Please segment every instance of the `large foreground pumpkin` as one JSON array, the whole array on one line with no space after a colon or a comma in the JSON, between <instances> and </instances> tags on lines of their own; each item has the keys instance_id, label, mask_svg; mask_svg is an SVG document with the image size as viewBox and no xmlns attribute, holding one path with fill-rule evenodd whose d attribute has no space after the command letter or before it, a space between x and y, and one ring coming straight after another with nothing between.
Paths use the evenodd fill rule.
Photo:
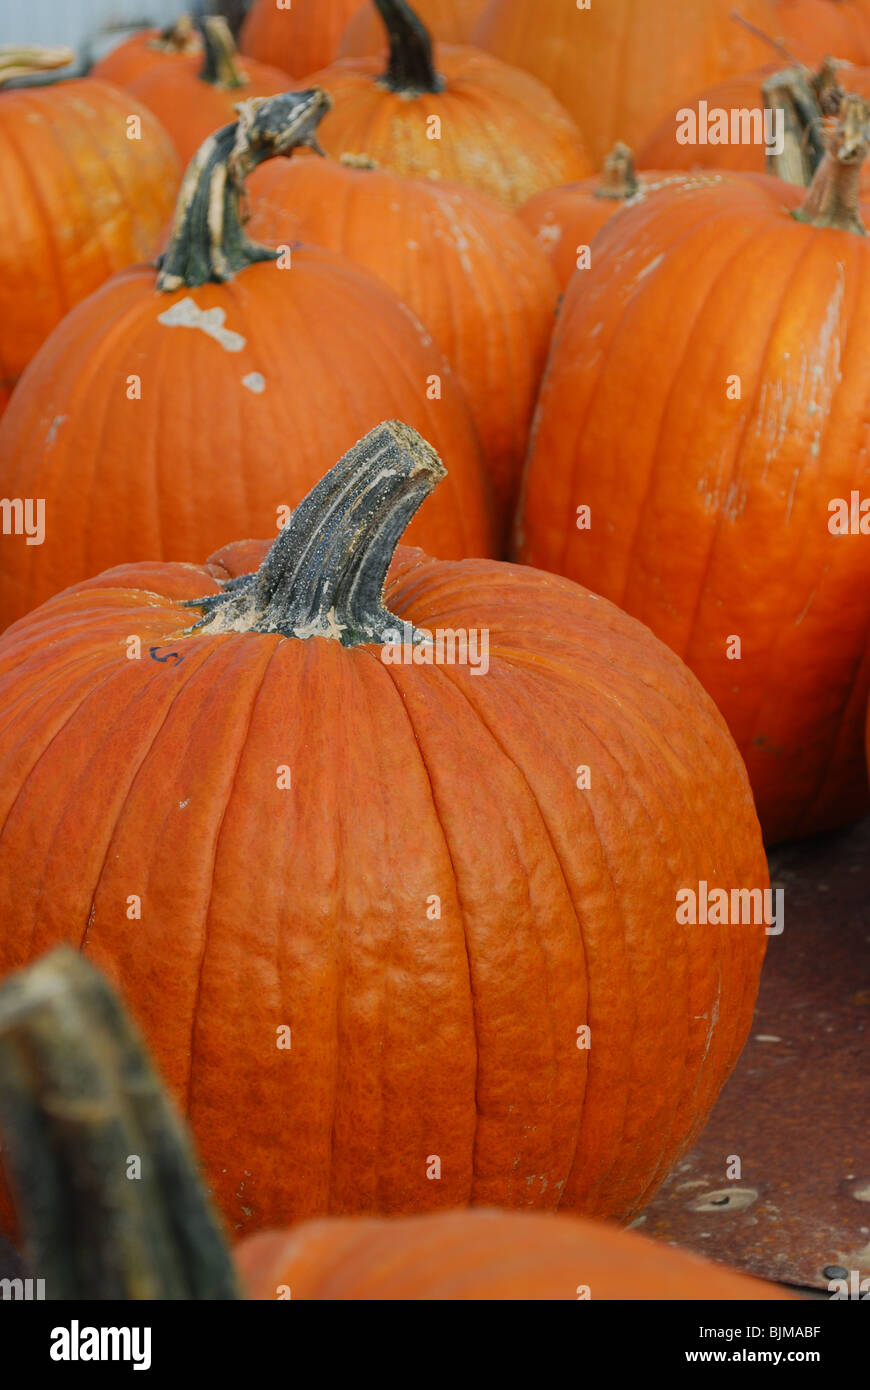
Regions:
<instances>
[{"instance_id":1,"label":"large foreground pumpkin","mask_svg":"<svg viewBox=\"0 0 870 1390\"><path fill-rule=\"evenodd\" d=\"M868 801L861 743L869 673L863 659L870 630L870 552L866 519L855 515L870 486L870 247L858 215L857 186L870 115L862 99L850 97L809 193L764 175L710 175L622 211L598 235L590 271L577 274L566 295L539 401L517 530L518 552L525 561L589 583L644 622L687 661L725 714L748 768L765 834L772 841L829 828L861 814Z\"/></svg>"},{"instance_id":2,"label":"large foreground pumpkin","mask_svg":"<svg viewBox=\"0 0 870 1390\"><path fill-rule=\"evenodd\" d=\"M69 939L118 983L193 1125L209 1180L233 1230L246 1232L323 1212L413 1212L471 1203L552 1209L560 1205L627 1219L649 1197L702 1124L737 1057L750 1024L766 933L761 923L685 926L684 894L714 889L764 891L768 873L744 769L720 716L683 664L645 629L604 600L554 576L491 561L444 562L401 548L382 587L398 535L444 471L434 452L404 424L380 425L302 501L276 542L229 547L207 565L124 566L61 594L0 637L0 974Z\"/></svg>"},{"instance_id":3,"label":"large foreground pumpkin","mask_svg":"<svg viewBox=\"0 0 870 1390\"><path fill-rule=\"evenodd\" d=\"M236 1263L250 1297L257 1299L411 1301L548 1300L684 1301L790 1300L790 1296L773 1286L611 1225L571 1217L481 1209L391 1219L351 1218L311 1221L286 1231L264 1232L245 1239L236 1249Z\"/></svg>"},{"instance_id":4,"label":"large foreground pumpkin","mask_svg":"<svg viewBox=\"0 0 870 1390\"><path fill-rule=\"evenodd\" d=\"M5 80L72 60L70 52L0 49L0 400L1 414L19 377L53 328L71 308L121 268L156 254L160 234L170 215L182 172L167 136L152 114L106 82L88 79L2 90ZM134 118L139 120L138 138L131 138Z\"/></svg>"},{"instance_id":5,"label":"large foreground pumpkin","mask_svg":"<svg viewBox=\"0 0 870 1390\"><path fill-rule=\"evenodd\" d=\"M415 526L415 538L446 557L492 553L493 525L480 446L464 395L431 337L388 287L345 259L319 249L273 252L246 239L239 219L244 175L260 161L309 141L328 100L317 91L243 103L239 126L228 126L205 144L184 179L171 242L159 273L143 265L116 277L63 321L31 365L0 428L0 492L10 499L45 499L45 529L41 545L20 534L3 535L0 574L0 622L4 625L67 584L129 559L199 559L237 535L273 531L282 506L293 505L353 439L396 410L424 429L454 462L449 485L427 505Z\"/></svg>"},{"instance_id":6,"label":"large foreground pumpkin","mask_svg":"<svg viewBox=\"0 0 870 1390\"><path fill-rule=\"evenodd\" d=\"M384 55L342 59L307 80L331 93L334 105L319 134L323 145L330 154L368 155L382 167L406 176L449 179L474 186L511 208L519 206L538 190L592 173L580 133L564 108L540 82L472 47L442 45L433 57L431 39L423 23L405 0L375 0L389 39L389 58L385 69Z\"/></svg>"},{"instance_id":7,"label":"large foreground pumpkin","mask_svg":"<svg viewBox=\"0 0 870 1390\"><path fill-rule=\"evenodd\" d=\"M599 164L618 139L637 147L685 92L693 93L732 74L756 67L771 59L770 46L734 18L735 0L596 0L583 10L570 0L491 0L475 31L473 41L506 62L525 69L547 85L576 119L591 157ZM740 0L740 15L770 33L774 14L768 0Z\"/></svg>"},{"instance_id":8,"label":"large foreground pumpkin","mask_svg":"<svg viewBox=\"0 0 870 1390\"><path fill-rule=\"evenodd\" d=\"M470 404L490 474L500 536L505 533L513 513L534 403L552 332L559 286L544 257L512 214L478 191L459 185L404 178L356 160L274 160L255 173L250 183L252 214L247 231L268 245L298 240L324 246L351 258L387 282L430 330L454 368Z\"/></svg>"}]
</instances>

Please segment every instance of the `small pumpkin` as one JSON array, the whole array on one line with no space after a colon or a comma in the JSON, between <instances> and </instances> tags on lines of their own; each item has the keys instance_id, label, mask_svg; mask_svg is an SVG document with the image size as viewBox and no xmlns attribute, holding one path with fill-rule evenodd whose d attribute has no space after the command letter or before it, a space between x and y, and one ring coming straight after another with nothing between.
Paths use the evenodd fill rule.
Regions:
<instances>
[{"instance_id":1,"label":"small pumpkin","mask_svg":"<svg viewBox=\"0 0 870 1390\"><path fill-rule=\"evenodd\" d=\"M431 337L388 287L346 259L320 249L270 250L246 238L242 224L244 176L261 161L310 143L329 98L317 90L241 103L239 121L209 138L186 173L161 270L143 264L115 277L62 322L33 361L0 427L0 489L11 498L44 498L47 517L42 545L13 534L3 539L4 562L0 570L0 623L6 624L62 587L130 558L203 558L241 529L248 534L273 530L281 507L292 504L350 440L398 410L428 431L454 462L448 487L430 501L414 529L414 539L449 557L492 553L493 523L479 443L464 395Z\"/></svg>"},{"instance_id":2,"label":"small pumpkin","mask_svg":"<svg viewBox=\"0 0 870 1390\"><path fill-rule=\"evenodd\" d=\"M248 233L268 244L300 241L326 247L360 264L390 285L433 335L453 367L469 401L488 466L499 532L504 534L513 511L535 398L547 356L558 294L557 282L543 255L512 214L475 189L447 183L410 179L373 167L369 160L345 159L274 160L253 175L250 184L252 213Z\"/></svg>"},{"instance_id":3,"label":"small pumpkin","mask_svg":"<svg viewBox=\"0 0 870 1390\"><path fill-rule=\"evenodd\" d=\"M61 941L72 941L120 987L194 1130L211 1190L236 1234L330 1212L415 1212L467 1204L579 1210L627 1219L644 1203L704 1122L749 1030L766 936L762 925L682 926L679 895L705 886L764 891L768 872L744 769L720 716L689 672L650 632L601 598L551 575L492 561L443 562L395 544L409 519L445 474L438 456L413 430L398 421L377 426L301 501L274 543L230 545L206 564L125 565L59 594L0 638L0 976ZM197 495L202 508L221 490L215 483Z\"/></svg>"},{"instance_id":4,"label":"small pumpkin","mask_svg":"<svg viewBox=\"0 0 870 1390\"><path fill-rule=\"evenodd\" d=\"M328 153L366 155L380 166L406 176L449 179L476 187L515 209L538 190L592 173L580 133L568 114L540 82L471 47L442 45L435 56L427 29L406 0L374 0L389 38L389 61L385 72L382 56L341 59L308 80L330 92L334 105L319 134Z\"/></svg>"},{"instance_id":5,"label":"small pumpkin","mask_svg":"<svg viewBox=\"0 0 870 1390\"><path fill-rule=\"evenodd\" d=\"M437 43L470 44L475 25L489 0L415 0L415 11ZM364 0L356 9L341 38L336 56L343 58L377 54L385 48L384 30L374 6L369 0Z\"/></svg>"},{"instance_id":6,"label":"small pumpkin","mask_svg":"<svg viewBox=\"0 0 870 1390\"><path fill-rule=\"evenodd\" d=\"M692 92L771 60L770 46L761 35L775 29L775 11L769 0L740 0L739 15L761 32L757 34L735 17L735 0L598 0L583 9L562 0L492 0L475 29L473 42L510 64L521 67L546 84L577 121L590 155L598 166L618 139L637 149L685 91Z\"/></svg>"},{"instance_id":7,"label":"small pumpkin","mask_svg":"<svg viewBox=\"0 0 870 1390\"><path fill-rule=\"evenodd\" d=\"M862 743L869 671L861 665L870 634L870 549L850 517L852 500L870 490L870 453L866 425L870 388L870 251L857 200L860 160L867 150L870 110L861 98L847 96L825 160L807 192L765 175L698 175L695 184L669 188L611 220L598 235L591 267L568 286L538 404L517 529L519 558L590 584L645 623L686 660L724 714L748 767L763 830L771 842L830 829L860 815L869 804Z\"/></svg>"},{"instance_id":8,"label":"small pumpkin","mask_svg":"<svg viewBox=\"0 0 870 1390\"><path fill-rule=\"evenodd\" d=\"M201 21L202 55L186 61L152 64L128 80L125 87L157 116L171 137L183 166L187 165L206 138L214 131L235 119L235 107L240 100L279 94L288 87L287 74L277 67L271 67L251 59L240 62L228 23L222 16L210 15Z\"/></svg>"},{"instance_id":9,"label":"small pumpkin","mask_svg":"<svg viewBox=\"0 0 870 1390\"><path fill-rule=\"evenodd\" d=\"M572 1216L483 1209L473 1209L388 1219L349 1217L307 1222L285 1231L268 1231L245 1238L235 1249L236 1266L251 1298L263 1300L479 1301L484 1300L538 1301L591 1300L791 1301L790 1295L771 1285L629 1231Z\"/></svg>"},{"instance_id":10,"label":"small pumpkin","mask_svg":"<svg viewBox=\"0 0 870 1390\"><path fill-rule=\"evenodd\" d=\"M201 66L201 41L191 17L185 14L163 29L147 28L122 41L93 66L90 75L126 88L131 81L152 67L167 63L181 63L191 67Z\"/></svg>"},{"instance_id":11,"label":"small pumpkin","mask_svg":"<svg viewBox=\"0 0 870 1390\"><path fill-rule=\"evenodd\" d=\"M518 211L518 215L552 263L560 285L564 289L580 264L585 264L587 250L595 234L625 204L645 196L647 191L674 178L666 173L646 171L638 175L631 150L618 141L604 162L603 175L539 192Z\"/></svg>"},{"instance_id":12,"label":"small pumpkin","mask_svg":"<svg viewBox=\"0 0 870 1390\"><path fill-rule=\"evenodd\" d=\"M178 188L181 171L167 136L151 113L106 83L89 78L14 88L4 83L73 61L70 50L0 49L0 254L0 414L5 408L17 380L49 334L69 310L121 268L155 254ZM131 116L140 120L140 139L128 139Z\"/></svg>"},{"instance_id":13,"label":"small pumpkin","mask_svg":"<svg viewBox=\"0 0 870 1390\"><path fill-rule=\"evenodd\" d=\"M360 5L360 0L292 0L292 5L280 7L272 0L254 0L241 28L239 44L242 53L261 62L278 67L293 78L302 78L315 69L328 65L336 56L339 41L346 25Z\"/></svg>"}]
</instances>

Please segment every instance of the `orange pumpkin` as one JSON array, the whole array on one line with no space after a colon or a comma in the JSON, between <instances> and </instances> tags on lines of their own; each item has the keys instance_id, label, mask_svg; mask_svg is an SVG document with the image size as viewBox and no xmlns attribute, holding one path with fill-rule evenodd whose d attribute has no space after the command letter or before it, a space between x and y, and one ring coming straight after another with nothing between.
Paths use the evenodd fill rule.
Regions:
<instances>
[{"instance_id":1,"label":"orange pumpkin","mask_svg":"<svg viewBox=\"0 0 870 1390\"><path fill-rule=\"evenodd\" d=\"M122 267L153 255L173 204L181 172L167 135L148 111L104 82L88 79L0 90L0 331L0 414L5 408L17 380L53 328L71 308ZM45 50L0 50L0 86L13 75L23 75L46 66ZM141 122L140 139L128 139L131 116ZM63 50L52 65L69 63L73 54Z\"/></svg>"},{"instance_id":2,"label":"orange pumpkin","mask_svg":"<svg viewBox=\"0 0 870 1390\"><path fill-rule=\"evenodd\" d=\"M535 397L548 352L558 293L555 277L526 230L501 206L469 187L409 179L353 161L307 159L299 162L273 161L254 174L250 186L252 212L248 233L269 244L298 240L329 248L359 263L388 283L419 317L448 358L469 401L488 466L500 533L504 533L513 510Z\"/></svg>"},{"instance_id":3,"label":"orange pumpkin","mask_svg":"<svg viewBox=\"0 0 870 1390\"><path fill-rule=\"evenodd\" d=\"M870 250L858 213L857 186L870 111L862 99L848 96L828 154L808 194L768 175L699 175L695 185L666 190L611 220L597 237L591 268L573 279L563 305L539 401L516 536L521 559L589 583L644 622L685 659L722 709L746 762L763 829L770 842L813 833L858 817L868 804L862 741L869 672L861 666L870 633L870 549L850 516L852 502L870 490L870 452L866 424L870 392Z\"/></svg>"},{"instance_id":4,"label":"orange pumpkin","mask_svg":"<svg viewBox=\"0 0 870 1390\"><path fill-rule=\"evenodd\" d=\"M441 46L434 60L428 31L405 0L375 0L389 37L390 53L387 71L383 70L383 56L342 59L308 80L330 92L334 105L319 134L328 153L367 155L380 166L406 176L449 179L476 187L511 208L519 206L538 190L592 173L579 132L565 110L538 81L470 47Z\"/></svg>"},{"instance_id":5,"label":"orange pumpkin","mask_svg":"<svg viewBox=\"0 0 870 1390\"><path fill-rule=\"evenodd\" d=\"M123 41L92 67L91 75L124 88L143 72L167 62L184 64L195 69L201 65L201 41L190 16L185 14L164 29L147 28Z\"/></svg>"},{"instance_id":6,"label":"orange pumpkin","mask_svg":"<svg viewBox=\"0 0 870 1390\"><path fill-rule=\"evenodd\" d=\"M680 96L771 60L770 45L734 19L734 0L597 0L586 10L560 0L491 0L475 31L474 42L505 61L526 69L549 87L576 120L593 159L599 164L618 139L637 149ZM774 14L769 0L740 0L740 15L763 30L772 31Z\"/></svg>"},{"instance_id":7,"label":"orange pumpkin","mask_svg":"<svg viewBox=\"0 0 870 1390\"><path fill-rule=\"evenodd\" d=\"M702 1125L749 1029L766 937L762 925L684 926L680 904L708 883L731 893L767 888L767 866L744 769L719 713L681 662L643 627L598 596L551 575L492 561L439 562L414 549L393 550L403 528L445 472L435 452L403 423L377 426L300 502L274 544L230 546L207 563L123 566L59 594L0 638L0 975L69 939L118 984L192 1124L210 1186L233 1231L247 1232L326 1212L414 1212L465 1204L577 1209L627 1219L643 1205ZM220 493L219 469L237 465L228 437L195 499L204 511Z\"/></svg>"},{"instance_id":8,"label":"orange pumpkin","mask_svg":"<svg viewBox=\"0 0 870 1390\"><path fill-rule=\"evenodd\" d=\"M169 133L183 165L187 165L202 143L213 131L235 120L235 106L242 100L279 94L288 87L287 73L249 58L240 64L227 22L221 16L207 16L202 22L203 53L200 60L153 64L127 81L127 89L153 111Z\"/></svg>"},{"instance_id":9,"label":"orange pumpkin","mask_svg":"<svg viewBox=\"0 0 870 1390\"><path fill-rule=\"evenodd\" d=\"M438 43L471 44L473 30L489 0L415 0L414 10ZM383 25L371 0L365 0L356 9L341 38L336 57L355 57L380 53L386 46Z\"/></svg>"},{"instance_id":10,"label":"orange pumpkin","mask_svg":"<svg viewBox=\"0 0 870 1390\"><path fill-rule=\"evenodd\" d=\"M242 26L239 40L241 52L252 58L279 68L294 78L301 78L315 69L330 64L336 55L339 40L349 19L359 7L361 0L292 0L292 5L279 8L274 0L254 0Z\"/></svg>"},{"instance_id":11,"label":"orange pumpkin","mask_svg":"<svg viewBox=\"0 0 870 1390\"><path fill-rule=\"evenodd\" d=\"M776 0L772 37L780 42L789 55L806 64L815 65L830 56L858 63L870 63L870 21L855 0Z\"/></svg>"},{"instance_id":12,"label":"orange pumpkin","mask_svg":"<svg viewBox=\"0 0 870 1390\"><path fill-rule=\"evenodd\" d=\"M67 584L130 558L202 558L237 532L263 533L275 528L279 506L294 503L337 453L386 415L401 412L428 431L453 462L450 481L419 518L413 536L448 557L492 553L492 525L479 446L466 401L445 360L414 316L385 285L345 259L317 248L279 255L246 239L239 219L244 174L263 159L310 141L328 98L316 91L241 104L240 127L228 126L205 144L184 178L171 242L159 274L145 264L117 276L64 320L31 365L0 428L0 490L10 498L44 498L48 516L43 544L30 544L18 535L5 537L0 583L0 622L7 623Z\"/></svg>"},{"instance_id":13,"label":"orange pumpkin","mask_svg":"<svg viewBox=\"0 0 870 1390\"><path fill-rule=\"evenodd\" d=\"M388 1219L353 1217L308 1222L284 1231L263 1232L246 1238L235 1248L236 1266L251 1298L265 1300L475 1301L613 1300L791 1301L790 1295L776 1287L626 1230L570 1216L476 1209Z\"/></svg>"},{"instance_id":14,"label":"orange pumpkin","mask_svg":"<svg viewBox=\"0 0 870 1390\"><path fill-rule=\"evenodd\" d=\"M648 190L671 181L674 176L659 172L636 173L632 151L626 146L618 142L605 161L603 175L543 191L535 195L517 213L553 264L560 286L564 289L585 257L585 253L595 235L610 218L626 204L643 197Z\"/></svg>"}]
</instances>

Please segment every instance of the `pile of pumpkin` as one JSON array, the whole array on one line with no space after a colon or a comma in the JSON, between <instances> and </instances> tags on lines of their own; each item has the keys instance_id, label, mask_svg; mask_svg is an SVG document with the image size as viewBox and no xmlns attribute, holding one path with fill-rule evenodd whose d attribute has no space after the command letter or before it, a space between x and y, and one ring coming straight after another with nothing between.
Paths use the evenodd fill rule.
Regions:
<instances>
[{"instance_id":1,"label":"pile of pumpkin","mask_svg":"<svg viewBox=\"0 0 870 1390\"><path fill-rule=\"evenodd\" d=\"M289 1283L313 1296L574 1297L605 1265L614 1241L622 1297L655 1296L639 1272L648 1259L671 1296L751 1296L739 1280L691 1265L688 1285L669 1281L674 1255L565 1213L631 1222L698 1134L749 1030L765 944L765 922L686 925L676 895L697 886L762 892L769 883L763 845L847 824L868 809L865 727L870 686L870 320L862 172L870 138L869 0L600 0L586 10L557 0L253 0L239 52L223 19L134 35L78 80L64 50L0 50L0 975L70 940L120 988L191 1128L232 1239L256 1236L264 1297ZM759 144L681 144L675 132L701 99L711 108L776 106L785 128L766 168ZM489 670L428 660L435 630L486 634ZM398 1242L411 1273L366 1281ZM516 1278L453 1274L467 1262L499 1271L510 1251ZM583 1250L592 1278L549 1276ZM385 633L403 633L400 660L384 658ZM340 1215L286 1237L273 1229ZM460 1207L507 1208L487 1222Z\"/></svg>"}]
</instances>

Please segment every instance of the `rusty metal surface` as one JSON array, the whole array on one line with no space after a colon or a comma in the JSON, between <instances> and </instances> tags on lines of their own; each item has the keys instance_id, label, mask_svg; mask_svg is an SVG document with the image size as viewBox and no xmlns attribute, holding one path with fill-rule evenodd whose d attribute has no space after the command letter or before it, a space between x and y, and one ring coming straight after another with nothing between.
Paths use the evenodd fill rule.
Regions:
<instances>
[{"instance_id":1,"label":"rusty metal surface","mask_svg":"<svg viewBox=\"0 0 870 1390\"><path fill-rule=\"evenodd\" d=\"M771 856L771 884L784 889L785 928L781 936L770 938L753 1027L747 1045L701 1137L636 1224L646 1233L771 1280L827 1291L828 1280L855 1269L861 1279L870 1274L870 825L870 818L849 830L776 849ZM728 1166L735 1156L740 1160L740 1177L728 1178Z\"/></svg>"}]
</instances>

